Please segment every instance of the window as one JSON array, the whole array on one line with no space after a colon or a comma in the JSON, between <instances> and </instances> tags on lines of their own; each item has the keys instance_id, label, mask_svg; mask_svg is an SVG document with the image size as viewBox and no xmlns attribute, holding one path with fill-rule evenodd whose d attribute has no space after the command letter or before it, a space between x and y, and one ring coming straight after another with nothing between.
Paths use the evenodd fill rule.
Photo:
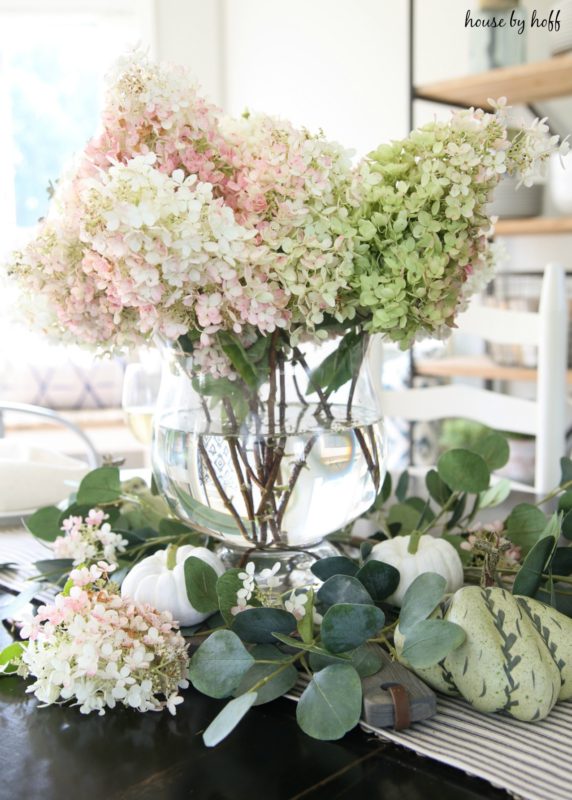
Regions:
<instances>
[{"instance_id":1,"label":"window","mask_svg":"<svg viewBox=\"0 0 572 800\"><path fill-rule=\"evenodd\" d=\"M10 2L0 0L0 173L0 256L22 242L37 220L46 213L48 202L47 186L57 179L65 164L96 130L100 111L104 76L113 60L130 46L139 42L150 44L153 3L143 0L21 0Z\"/></svg>"}]
</instances>

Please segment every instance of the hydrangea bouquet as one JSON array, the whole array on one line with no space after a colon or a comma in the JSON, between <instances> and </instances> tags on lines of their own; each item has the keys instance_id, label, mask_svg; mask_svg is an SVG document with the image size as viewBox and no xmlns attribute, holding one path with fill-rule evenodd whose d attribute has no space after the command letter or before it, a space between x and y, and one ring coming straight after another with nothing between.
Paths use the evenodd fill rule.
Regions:
<instances>
[{"instance_id":1,"label":"hydrangea bouquet","mask_svg":"<svg viewBox=\"0 0 572 800\"><path fill-rule=\"evenodd\" d=\"M198 443L201 480L217 489L219 509L240 536L259 546L284 541L288 504L319 437L312 436L288 459L287 436L302 423L289 420L290 390L303 411L316 398L311 411L323 428L356 427L352 404L368 335L379 334L406 349L417 337L445 336L471 295L489 279L493 263L488 237L492 224L487 209L493 189L504 174L519 175L524 185L532 182L558 144L541 120L508 139L506 110L500 102L493 113L473 109L455 112L449 122L431 122L401 141L382 146L355 164L343 146L265 114L229 120L201 96L182 69L151 62L138 51L119 62L109 81L101 128L57 185L49 212L28 247L13 256L9 269L22 288L23 314L46 334L110 351L159 338L185 357L179 365L193 380L210 433L227 436L225 459L235 472L231 487L218 474L217 457L203 441ZM380 486L382 457L368 427L356 433L358 449L371 478L370 501ZM176 512L212 531L222 527L189 502L182 513L180 485ZM331 342L336 336L338 346L311 370L304 349L310 343ZM301 388L295 374L287 376L287 366L298 366L307 384ZM260 436L252 446L239 440L243 431ZM221 409L220 426L214 430L214 407ZM217 506L204 490L201 506ZM345 386L343 410L335 392Z\"/></svg>"}]
</instances>

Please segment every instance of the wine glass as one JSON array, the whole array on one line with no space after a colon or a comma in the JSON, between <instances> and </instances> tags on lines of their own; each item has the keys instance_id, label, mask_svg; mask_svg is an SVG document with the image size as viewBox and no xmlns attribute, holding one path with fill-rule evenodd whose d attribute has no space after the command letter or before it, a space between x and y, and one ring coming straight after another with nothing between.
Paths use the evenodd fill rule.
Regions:
<instances>
[{"instance_id":1,"label":"wine glass","mask_svg":"<svg viewBox=\"0 0 572 800\"><path fill-rule=\"evenodd\" d=\"M137 440L143 444L150 445L152 440L153 422L153 416L160 385L160 371L157 361L151 358L147 358L140 362L128 364L126 368L123 382L122 405L130 430Z\"/></svg>"}]
</instances>

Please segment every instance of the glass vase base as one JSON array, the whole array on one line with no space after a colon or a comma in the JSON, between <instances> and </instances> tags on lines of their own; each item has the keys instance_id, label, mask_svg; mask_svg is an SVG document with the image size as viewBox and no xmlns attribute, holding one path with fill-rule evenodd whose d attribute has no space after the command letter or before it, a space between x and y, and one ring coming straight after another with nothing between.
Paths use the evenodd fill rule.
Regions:
<instances>
[{"instance_id":1,"label":"glass vase base","mask_svg":"<svg viewBox=\"0 0 572 800\"><path fill-rule=\"evenodd\" d=\"M223 543L216 546L215 551L227 569L241 567L245 567L246 563L251 562L255 564L255 576L259 577L263 570L272 569L276 563L280 563L280 569L275 576L281 581L277 588L283 591L320 584L321 582L311 571L312 565L317 561L324 558L342 555L340 549L330 541L325 539L317 543L302 549L253 549L245 550L234 549Z\"/></svg>"}]
</instances>

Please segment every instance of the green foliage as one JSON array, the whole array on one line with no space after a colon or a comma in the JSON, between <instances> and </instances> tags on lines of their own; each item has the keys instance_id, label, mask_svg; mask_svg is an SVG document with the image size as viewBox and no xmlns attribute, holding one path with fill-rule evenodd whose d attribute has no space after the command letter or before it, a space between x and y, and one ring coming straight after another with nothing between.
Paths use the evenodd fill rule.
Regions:
<instances>
[{"instance_id":1,"label":"green foliage","mask_svg":"<svg viewBox=\"0 0 572 800\"><path fill-rule=\"evenodd\" d=\"M349 658L352 665L363 679L364 678L377 673L383 665L383 658L381 649L377 644L371 643L367 643L361 645L353 651L343 654ZM327 655L316 653L311 653L309 657L310 668L315 672L317 672L332 664L340 663L339 656Z\"/></svg>"},{"instance_id":2,"label":"green foliage","mask_svg":"<svg viewBox=\"0 0 572 800\"><path fill-rule=\"evenodd\" d=\"M403 646L402 655L413 668L424 668L433 666L440 662L450 652L460 646L465 639L465 632L459 625L444 620L424 619L418 621L412 628L408 628Z\"/></svg>"},{"instance_id":3,"label":"green foliage","mask_svg":"<svg viewBox=\"0 0 572 800\"><path fill-rule=\"evenodd\" d=\"M363 356L364 339L362 334L355 331L349 331L343 338L336 349L324 359L320 365L312 371L308 385L307 394L311 394L321 389L327 397L336 391L358 373Z\"/></svg>"},{"instance_id":4,"label":"green foliage","mask_svg":"<svg viewBox=\"0 0 572 800\"><path fill-rule=\"evenodd\" d=\"M48 506L38 510L25 521L26 528L36 537L43 540L53 542L57 537L62 535L61 524L60 520L61 516L61 510L54 506Z\"/></svg>"},{"instance_id":5,"label":"green foliage","mask_svg":"<svg viewBox=\"0 0 572 800\"><path fill-rule=\"evenodd\" d=\"M261 607L247 609L236 615L232 626L233 632L246 642L262 644L275 642L274 633L290 634L296 630L297 626L296 618L289 612L284 609Z\"/></svg>"},{"instance_id":6,"label":"green foliage","mask_svg":"<svg viewBox=\"0 0 572 800\"><path fill-rule=\"evenodd\" d=\"M353 666L344 664L335 664L326 667L315 674L303 693L297 706L296 715L298 723L304 732L314 738L325 740L338 740L357 725L361 714L362 702L362 690L360 677Z\"/></svg>"},{"instance_id":7,"label":"green foliage","mask_svg":"<svg viewBox=\"0 0 572 800\"><path fill-rule=\"evenodd\" d=\"M520 546L525 550L530 549L539 539L545 530L547 522L546 516L537 506L527 503L520 503L512 510L505 523L506 533L509 539L515 544Z\"/></svg>"},{"instance_id":8,"label":"green foliage","mask_svg":"<svg viewBox=\"0 0 572 800\"><path fill-rule=\"evenodd\" d=\"M332 575L319 589L316 596L319 608L323 610L336 604L347 603L368 604L373 605L374 601L360 580L354 577L347 575Z\"/></svg>"},{"instance_id":9,"label":"green foliage","mask_svg":"<svg viewBox=\"0 0 572 800\"><path fill-rule=\"evenodd\" d=\"M441 478L436 470L432 469L427 472L425 480L426 486L430 496L440 507L444 506L451 496L452 492L448 485Z\"/></svg>"},{"instance_id":10,"label":"green foliage","mask_svg":"<svg viewBox=\"0 0 572 800\"><path fill-rule=\"evenodd\" d=\"M500 469L509 461L510 451L508 443L505 437L498 433L493 432L477 442L471 450L482 457L490 472Z\"/></svg>"},{"instance_id":11,"label":"green foliage","mask_svg":"<svg viewBox=\"0 0 572 800\"><path fill-rule=\"evenodd\" d=\"M334 654L342 653L356 648L363 644L370 638L374 637L381 632L385 618L383 612L378 608L372 605L349 603L338 603L329 608L323 619L321 629L321 636L322 642L326 649Z\"/></svg>"},{"instance_id":12,"label":"green foliage","mask_svg":"<svg viewBox=\"0 0 572 800\"><path fill-rule=\"evenodd\" d=\"M311 569L312 573L321 580L325 582L329 578L335 575L344 575L355 576L359 569L355 562L344 556L334 556L318 560L312 564Z\"/></svg>"},{"instance_id":13,"label":"green foliage","mask_svg":"<svg viewBox=\"0 0 572 800\"><path fill-rule=\"evenodd\" d=\"M490 479L490 472L485 461L480 455L467 450L453 449L443 454L439 459L437 466L439 476L452 490L465 492L478 493L488 488Z\"/></svg>"},{"instance_id":14,"label":"green foliage","mask_svg":"<svg viewBox=\"0 0 572 800\"><path fill-rule=\"evenodd\" d=\"M219 331L217 335L218 341L223 351L240 377L249 388L255 390L258 385L258 378L257 373L240 340L236 334L226 331Z\"/></svg>"},{"instance_id":15,"label":"green foliage","mask_svg":"<svg viewBox=\"0 0 572 800\"><path fill-rule=\"evenodd\" d=\"M238 687L243 677L256 661L247 650L239 637L230 630L221 630L213 633L203 642L191 658L189 669L189 678L194 687L204 694L218 699L230 696Z\"/></svg>"},{"instance_id":16,"label":"green foliage","mask_svg":"<svg viewBox=\"0 0 572 800\"><path fill-rule=\"evenodd\" d=\"M203 734L203 742L208 747L214 747L230 734L243 718L248 711L255 703L257 699L257 692L249 692L229 701L210 724Z\"/></svg>"},{"instance_id":17,"label":"green foliage","mask_svg":"<svg viewBox=\"0 0 572 800\"><path fill-rule=\"evenodd\" d=\"M356 579L361 582L375 603L381 602L391 595L396 590L400 580L400 573L395 567L377 560L370 560L364 564L356 575Z\"/></svg>"},{"instance_id":18,"label":"green foliage","mask_svg":"<svg viewBox=\"0 0 572 800\"><path fill-rule=\"evenodd\" d=\"M119 499L121 495L121 487L119 469L115 467L102 467L92 471L85 476L81 482L77 494L77 503L92 508L96 506L113 503Z\"/></svg>"},{"instance_id":19,"label":"green foliage","mask_svg":"<svg viewBox=\"0 0 572 800\"><path fill-rule=\"evenodd\" d=\"M254 665L246 672L234 694L237 696L250 691L256 685L262 683L256 690L257 697L254 705L261 705L272 701L290 691L296 683L298 678L298 671L288 658L274 645L257 645L250 651L255 661Z\"/></svg>"},{"instance_id":20,"label":"green foliage","mask_svg":"<svg viewBox=\"0 0 572 800\"><path fill-rule=\"evenodd\" d=\"M17 669L15 662L17 662L24 651L26 645L21 642L13 642L3 649L0 653L0 676L14 673Z\"/></svg>"},{"instance_id":21,"label":"green foliage","mask_svg":"<svg viewBox=\"0 0 572 800\"><path fill-rule=\"evenodd\" d=\"M211 566L201 559L191 556L184 561L184 571L186 591L188 599L191 604L198 612L211 614L218 610L218 603L217 586L218 576L215 570Z\"/></svg>"},{"instance_id":22,"label":"green foliage","mask_svg":"<svg viewBox=\"0 0 572 800\"><path fill-rule=\"evenodd\" d=\"M406 635L411 630L421 621L429 617L442 600L446 587L446 579L435 573L428 572L420 575L411 583L404 596L399 619L399 627L402 633Z\"/></svg>"}]
</instances>

